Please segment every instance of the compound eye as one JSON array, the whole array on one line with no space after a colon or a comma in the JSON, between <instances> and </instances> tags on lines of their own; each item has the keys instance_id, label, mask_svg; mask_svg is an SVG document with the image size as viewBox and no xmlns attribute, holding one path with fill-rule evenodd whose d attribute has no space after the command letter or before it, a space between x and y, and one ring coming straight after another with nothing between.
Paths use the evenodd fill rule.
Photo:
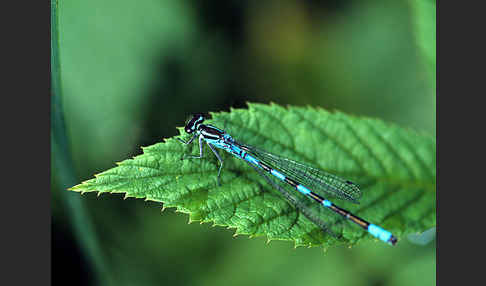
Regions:
<instances>
[{"instance_id":1,"label":"compound eye","mask_svg":"<svg viewBox=\"0 0 486 286\"><path fill-rule=\"evenodd\" d=\"M189 134L193 133L194 132L194 128L188 125L186 125L185 128L185 132Z\"/></svg>"},{"instance_id":2,"label":"compound eye","mask_svg":"<svg viewBox=\"0 0 486 286\"><path fill-rule=\"evenodd\" d=\"M199 114L194 114L187 122L185 128L185 132L190 134L193 133L204 120L205 119L203 114L197 113Z\"/></svg>"}]
</instances>

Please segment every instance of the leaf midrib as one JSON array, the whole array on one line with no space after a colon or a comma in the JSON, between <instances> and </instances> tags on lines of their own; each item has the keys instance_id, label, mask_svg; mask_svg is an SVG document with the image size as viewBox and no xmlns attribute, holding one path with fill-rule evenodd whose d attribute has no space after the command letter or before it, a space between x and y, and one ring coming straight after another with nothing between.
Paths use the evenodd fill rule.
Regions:
<instances>
[{"instance_id":1,"label":"leaf midrib","mask_svg":"<svg viewBox=\"0 0 486 286\"><path fill-rule=\"evenodd\" d=\"M377 176L364 172L340 172L327 169L324 169L324 171L344 177L348 176L369 178L378 182L383 182L402 187L424 188L430 191L434 190L436 186L436 182L431 182L424 180L416 180L404 178L396 178L389 176ZM181 173L182 172L166 172L162 174L151 174L147 176L129 177L115 173L97 174L97 177L108 176L117 176L121 177L111 182L117 182L129 179L137 180L168 176L183 175L191 175L198 174L205 175L217 172L217 166L214 171L210 170L206 171L202 170L198 170L194 171ZM129 162L122 162L124 163L118 166L126 166L140 168L146 168L151 170L164 171L153 167L134 164L130 164ZM254 173L254 170L243 170L235 168L236 169L225 169L235 174L243 172L248 173ZM158 155L150 154L154 157Z\"/></svg>"}]
</instances>

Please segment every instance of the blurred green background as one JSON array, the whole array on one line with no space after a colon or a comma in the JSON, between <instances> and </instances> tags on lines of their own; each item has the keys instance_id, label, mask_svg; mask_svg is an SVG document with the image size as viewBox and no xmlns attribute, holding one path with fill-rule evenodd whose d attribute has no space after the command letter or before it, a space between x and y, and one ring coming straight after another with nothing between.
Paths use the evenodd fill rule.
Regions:
<instances>
[{"instance_id":1,"label":"blurred green background","mask_svg":"<svg viewBox=\"0 0 486 286\"><path fill-rule=\"evenodd\" d=\"M59 49L61 69L62 99L68 141L73 161L73 171L53 163L51 168L52 250L52 284L90 285L436 285L435 241L424 245L413 244L403 238L395 248L378 242L363 243L351 249L336 247L324 252L318 248L294 248L291 242L272 242L267 245L264 238L232 237L234 230L197 223L187 224L188 216L169 209L161 213L161 204L132 199L123 200L122 196L68 193L62 176L74 171L76 184L114 166L118 162L141 153L140 146L147 146L177 134L175 126L182 126L190 112L228 111L230 107L244 108L246 101L323 107L330 110L337 109L350 114L376 117L435 136L436 101L435 96L435 69L431 77L429 55L433 50L435 63L435 1L424 0L425 6L418 9L434 14L417 20L417 4L421 1L248 1L104 0L59 1ZM433 25L433 40L428 37L430 30L417 36L417 22ZM52 163L60 156L54 146L51 155ZM93 231L83 229L83 222L92 223ZM87 243L97 245L98 253L93 253ZM75 219L77 210L85 217L80 221Z\"/></svg>"}]
</instances>

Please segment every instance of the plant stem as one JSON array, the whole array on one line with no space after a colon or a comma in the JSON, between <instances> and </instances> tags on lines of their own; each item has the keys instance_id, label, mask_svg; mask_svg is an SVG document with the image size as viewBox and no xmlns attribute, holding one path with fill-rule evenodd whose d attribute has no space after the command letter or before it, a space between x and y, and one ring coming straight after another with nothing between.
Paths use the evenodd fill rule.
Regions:
<instances>
[{"instance_id":1,"label":"plant stem","mask_svg":"<svg viewBox=\"0 0 486 286\"><path fill-rule=\"evenodd\" d=\"M69 148L69 143L66 132L62 103L61 72L61 68L59 54L59 16L58 12L59 4L59 0L51 0L51 151L54 155L52 165L56 171L58 181L62 191L60 195L66 206L68 218L71 220L71 226L78 243L83 252L91 263L95 272L95 278L98 282L102 281L104 286L110 281L104 257L99 245L89 216L84 207L81 199L78 194L68 192L66 189L78 183L74 170L73 162Z\"/></svg>"}]
</instances>

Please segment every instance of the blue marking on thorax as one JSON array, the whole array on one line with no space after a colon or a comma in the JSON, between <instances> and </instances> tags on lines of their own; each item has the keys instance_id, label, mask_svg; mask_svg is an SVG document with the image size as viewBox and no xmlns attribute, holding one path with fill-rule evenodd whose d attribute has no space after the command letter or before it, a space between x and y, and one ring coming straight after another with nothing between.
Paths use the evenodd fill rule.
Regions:
<instances>
[{"instance_id":1,"label":"blue marking on thorax","mask_svg":"<svg viewBox=\"0 0 486 286\"><path fill-rule=\"evenodd\" d=\"M371 223L368 227L368 232L372 235L376 237L385 242L389 242L387 241L391 238L392 234L389 232L376 225L372 224Z\"/></svg>"},{"instance_id":2,"label":"blue marking on thorax","mask_svg":"<svg viewBox=\"0 0 486 286\"><path fill-rule=\"evenodd\" d=\"M285 176L279 172L273 169L271 171L272 174L281 180L285 180Z\"/></svg>"},{"instance_id":3,"label":"blue marking on thorax","mask_svg":"<svg viewBox=\"0 0 486 286\"><path fill-rule=\"evenodd\" d=\"M326 207L330 207L332 204L329 200L325 200L321 203Z\"/></svg>"},{"instance_id":4,"label":"blue marking on thorax","mask_svg":"<svg viewBox=\"0 0 486 286\"><path fill-rule=\"evenodd\" d=\"M227 144L223 141L219 139L212 139L204 138L206 142L218 148L224 149L227 150Z\"/></svg>"},{"instance_id":5,"label":"blue marking on thorax","mask_svg":"<svg viewBox=\"0 0 486 286\"><path fill-rule=\"evenodd\" d=\"M297 188L298 191L306 195L310 193L311 191L305 187L301 185L298 185Z\"/></svg>"}]
</instances>

